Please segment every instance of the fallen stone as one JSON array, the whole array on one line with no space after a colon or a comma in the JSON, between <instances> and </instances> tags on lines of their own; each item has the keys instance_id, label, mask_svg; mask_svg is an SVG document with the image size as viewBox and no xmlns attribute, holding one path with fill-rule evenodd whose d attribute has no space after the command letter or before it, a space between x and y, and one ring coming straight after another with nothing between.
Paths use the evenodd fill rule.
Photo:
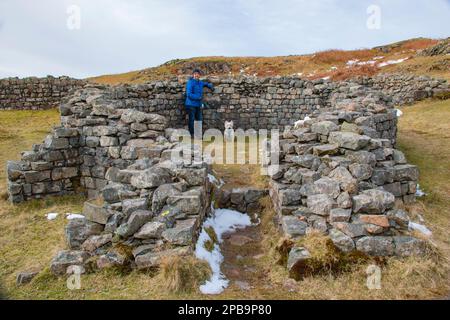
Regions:
<instances>
[{"instance_id":1,"label":"fallen stone","mask_svg":"<svg viewBox=\"0 0 450 320\"><path fill-rule=\"evenodd\" d=\"M70 266L83 266L89 257L90 257L88 253L84 251L60 251L53 259L51 263L50 269L53 274L60 276L66 274L67 268Z\"/></svg>"},{"instance_id":2,"label":"fallen stone","mask_svg":"<svg viewBox=\"0 0 450 320\"><path fill-rule=\"evenodd\" d=\"M420 239L415 238L408 236L397 236L393 237L395 246L395 255L400 257L419 256L424 256L427 251L427 246L425 241Z\"/></svg>"},{"instance_id":3,"label":"fallen stone","mask_svg":"<svg viewBox=\"0 0 450 320\"><path fill-rule=\"evenodd\" d=\"M287 265L287 269L291 278L298 279L305 273L305 268L307 263L311 257L309 251L304 248L300 247L295 247L290 250Z\"/></svg>"},{"instance_id":4,"label":"fallen stone","mask_svg":"<svg viewBox=\"0 0 450 320\"><path fill-rule=\"evenodd\" d=\"M153 213L151 211L139 210L132 213L126 223L123 224L114 232L118 235L123 238L127 238L131 236L137 232L144 224L150 221L153 217Z\"/></svg>"},{"instance_id":5,"label":"fallen stone","mask_svg":"<svg viewBox=\"0 0 450 320\"><path fill-rule=\"evenodd\" d=\"M99 248L106 245L112 241L112 234L108 233L110 234L99 235L95 235L90 237L82 244L81 249L82 249L89 252L93 252Z\"/></svg>"},{"instance_id":6,"label":"fallen stone","mask_svg":"<svg viewBox=\"0 0 450 320\"><path fill-rule=\"evenodd\" d=\"M19 286L21 286L29 283L37 276L39 272L26 271L24 272L20 272L16 277L16 284Z\"/></svg>"},{"instance_id":7,"label":"fallen stone","mask_svg":"<svg viewBox=\"0 0 450 320\"><path fill-rule=\"evenodd\" d=\"M74 219L69 221L69 222L65 228L65 234L67 243L70 249L79 249L84 242L92 235L98 235L103 232L104 226L100 224L83 219Z\"/></svg>"},{"instance_id":8,"label":"fallen stone","mask_svg":"<svg viewBox=\"0 0 450 320\"><path fill-rule=\"evenodd\" d=\"M108 221L109 218L112 214L111 210L104 208L101 206L94 204L90 202L85 202L84 205L83 210L83 214L87 220L100 224L105 225Z\"/></svg>"}]
</instances>

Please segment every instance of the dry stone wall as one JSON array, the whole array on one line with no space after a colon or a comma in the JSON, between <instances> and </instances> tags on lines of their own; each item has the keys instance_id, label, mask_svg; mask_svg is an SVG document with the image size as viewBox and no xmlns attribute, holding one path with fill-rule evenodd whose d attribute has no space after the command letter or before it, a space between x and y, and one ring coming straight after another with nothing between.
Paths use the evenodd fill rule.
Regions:
<instances>
[{"instance_id":1,"label":"dry stone wall","mask_svg":"<svg viewBox=\"0 0 450 320\"><path fill-rule=\"evenodd\" d=\"M8 191L12 202L17 203L50 195L62 195L84 190L89 198L103 201L87 201L83 211L85 218L72 220L66 228L67 248L54 258L51 269L56 275L73 271L73 265L82 269L127 266L143 269L156 267L164 256L190 254L203 221L210 208L211 196L221 186L214 184L209 165L203 162L192 164L173 161L172 152L183 152L183 147L173 136L174 127L183 127L185 123L182 103L184 83L169 81L142 85L111 87L88 85L65 98L60 105L61 126L54 129L42 144L35 145L31 151L22 153L22 160L7 163ZM388 97L377 91L353 82L334 83L287 78L257 79L240 78L236 79L212 79L217 89L206 98L215 109L206 110L207 125L220 128L223 120L236 120L238 128L285 128L281 142L281 173L273 174L270 193L279 216L281 226L286 235L294 238L315 229L328 233L337 247L344 251L358 250L370 255L395 255L404 256L423 253L424 243L407 234L408 214L396 208L396 202L409 203L413 201L418 178L417 168L407 164L403 154L395 148L397 118ZM267 191L249 188L220 192L219 204L250 212L258 211L257 201ZM303 248L294 248L290 259L292 267L305 257ZM313 118L296 124L294 130L291 125L308 114ZM124 246L132 249L126 255L116 249Z\"/></svg>"},{"instance_id":2,"label":"dry stone wall","mask_svg":"<svg viewBox=\"0 0 450 320\"><path fill-rule=\"evenodd\" d=\"M57 78L49 76L45 78L39 78L33 77L21 79L17 78L10 78L0 79L0 110L19 110L26 109L37 110L53 108L58 106L64 96L69 95L72 91L83 87L87 82L67 77L61 77Z\"/></svg>"}]
</instances>

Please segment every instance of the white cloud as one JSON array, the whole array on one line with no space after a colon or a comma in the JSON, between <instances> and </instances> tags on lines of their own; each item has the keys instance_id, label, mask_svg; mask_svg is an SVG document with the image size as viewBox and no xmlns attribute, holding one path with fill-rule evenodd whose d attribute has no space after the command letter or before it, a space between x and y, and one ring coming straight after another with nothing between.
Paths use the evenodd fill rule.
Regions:
<instances>
[{"instance_id":1,"label":"white cloud","mask_svg":"<svg viewBox=\"0 0 450 320\"><path fill-rule=\"evenodd\" d=\"M42 0L38 1L20 0L0 0L0 77L15 75L20 76L35 75L40 76L65 74L78 77L129 71L157 65L171 59L211 55L241 56L246 55L276 55L299 54L332 48L341 48L345 49L367 47L418 36L437 37L448 37L450 6L447 0L414 1L400 0L353 0L349 1L327 0L308 1L304 0L232 0L228 1L140 0ZM369 31L366 26L367 15L366 10L370 4L378 4L382 10L382 29ZM73 4L81 7L81 30L70 31L66 26L67 7Z\"/></svg>"}]
</instances>

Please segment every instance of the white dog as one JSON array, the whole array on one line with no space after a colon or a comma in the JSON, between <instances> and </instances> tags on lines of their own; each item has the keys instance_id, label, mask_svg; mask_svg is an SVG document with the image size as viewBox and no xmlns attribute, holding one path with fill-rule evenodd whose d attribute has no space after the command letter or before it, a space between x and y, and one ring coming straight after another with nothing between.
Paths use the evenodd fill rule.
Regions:
<instances>
[{"instance_id":1,"label":"white dog","mask_svg":"<svg viewBox=\"0 0 450 320\"><path fill-rule=\"evenodd\" d=\"M225 139L225 141L229 142L233 142L234 140L234 122L232 121L225 121L224 127L225 127L224 135Z\"/></svg>"},{"instance_id":2,"label":"white dog","mask_svg":"<svg viewBox=\"0 0 450 320\"><path fill-rule=\"evenodd\" d=\"M294 128L297 129L298 129L304 126L304 123L307 121L312 120L309 116L308 114L304 119L305 120L300 120L296 122L295 121Z\"/></svg>"}]
</instances>

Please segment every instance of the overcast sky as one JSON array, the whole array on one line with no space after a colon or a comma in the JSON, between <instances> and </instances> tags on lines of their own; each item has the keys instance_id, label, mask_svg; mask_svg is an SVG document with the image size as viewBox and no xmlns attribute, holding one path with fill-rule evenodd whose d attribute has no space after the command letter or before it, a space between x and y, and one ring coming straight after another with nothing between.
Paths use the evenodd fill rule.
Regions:
<instances>
[{"instance_id":1,"label":"overcast sky","mask_svg":"<svg viewBox=\"0 0 450 320\"><path fill-rule=\"evenodd\" d=\"M450 0L233 0L227 1L209 0L31 0L0 0L0 78L11 76L26 76L67 75L80 78L97 75L130 71L158 65L172 59L214 55L229 56L264 56L302 54L333 48L346 49L366 48L419 36L441 38L450 36ZM376 10L368 9L372 4L381 9L379 18ZM78 20L77 7L81 11Z\"/></svg>"}]
</instances>

